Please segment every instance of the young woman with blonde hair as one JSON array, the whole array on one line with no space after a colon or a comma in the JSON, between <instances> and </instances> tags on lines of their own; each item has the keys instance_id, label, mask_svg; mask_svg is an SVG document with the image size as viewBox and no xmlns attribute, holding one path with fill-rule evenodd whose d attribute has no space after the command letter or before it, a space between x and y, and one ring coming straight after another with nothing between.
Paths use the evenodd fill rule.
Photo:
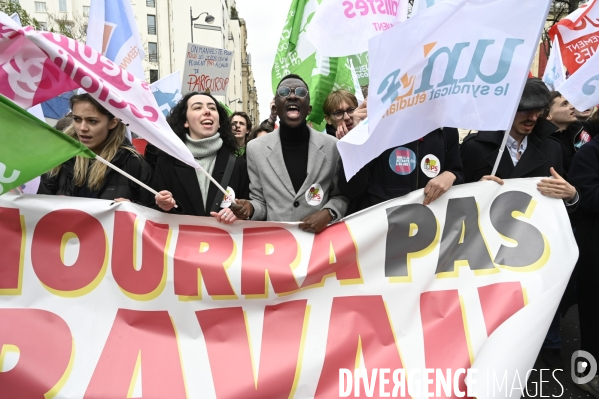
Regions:
<instances>
[{"instance_id":1,"label":"young woman with blonde hair","mask_svg":"<svg viewBox=\"0 0 599 399\"><path fill-rule=\"evenodd\" d=\"M152 169L126 138L126 126L99 103L89 93L71 96L70 103L72 112L73 122L69 127L64 132L103 158L146 184L151 180ZM104 199L118 201L130 201L145 204L152 201L152 195L137 184L101 163L84 157L76 156L51 170L42 176L38 194L60 195Z\"/></svg>"}]
</instances>

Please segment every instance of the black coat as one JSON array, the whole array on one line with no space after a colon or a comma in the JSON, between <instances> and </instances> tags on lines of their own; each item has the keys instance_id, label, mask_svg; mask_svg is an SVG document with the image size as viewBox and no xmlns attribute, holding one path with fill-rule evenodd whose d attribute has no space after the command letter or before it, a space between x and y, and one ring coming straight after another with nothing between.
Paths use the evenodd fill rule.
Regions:
<instances>
[{"instance_id":1,"label":"black coat","mask_svg":"<svg viewBox=\"0 0 599 399\"><path fill-rule=\"evenodd\" d=\"M391 168L389 158L395 148L388 149L361 169L357 174L347 181L343 169L339 167L338 185L343 195L350 199L348 210L348 215L385 201L405 195L418 189L424 188L431 179L425 175L420 166L423 158L431 153L439 159L441 168L439 174L448 171L453 173L456 177L454 185L463 183L464 179L459 151L459 135L457 129L452 128L436 129L420 139L401 146L408 148L416 154L416 168L412 173L405 175L396 174Z\"/></svg>"},{"instance_id":2,"label":"black coat","mask_svg":"<svg viewBox=\"0 0 599 399\"><path fill-rule=\"evenodd\" d=\"M118 198L125 198L137 203L146 204L155 196L131 180L108 167L102 187L97 193L96 198L110 200ZM74 184L73 177L74 173L75 157L63 163L58 175L49 178L48 173L42 175L37 194L73 196L73 197L82 196L82 190ZM121 147L117 152L111 163L146 184L150 183L152 174L152 170L148 163L140 156L133 153L129 150Z\"/></svg>"},{"instance_id":3,"label":"black coat","mask_svg":"<svg viewBox=\"0 0 599 399\"><path fill-rule=\"evenodd\" d=\"M599 127L596 123L589 121L584 122L576 122L571 124L568 128L563 131L555 132L552 136L558 139L562 145L564 176L567 180L567 178L572 160L577 150L575 143L580 140L581 133L588 133L591 137L595 137L599 131Z\"/></svg>"},{"instance_id":4,"label":"black coat","mask_svg":"<svg viewBox=\"0 0 599 399\"><path fill-rule=\"evenodd\" d=\"M576 268L576 273L581 339L581 349L590 352L595 358L599 359L599 311L599 289L599 244L599 192L599 136L595 136L591 141L579 149L573 159L570 170L569 178L570 183L577 187L580 194L580 199L578 212L581 217L577 220L576 237L579 248L579 257Z\"/></svg>"},{"instance_id":5,"label":"black coat","mask_svg":"<svg viewBox=\"0 0 599 399\"><path fill-rule=\"evenodd\" d=\"M152 187L158 191L167 190L171 192L179 208L173 208L170 213L200 216L210 216L211 204L220 203L224 196L214 184L210 183L207 201L207 209L204 208L201 191L195 169L165 153L161 153L158 157L154 172ZM236 157L233 171L228 186L234 190L237 199L249 199L249 178L245 159ZM217 154L212 175L217 182L221 183L231 151L223 145Z\"/></svg>"},{"instance_id":6,"label":"black coat","mask_svg":"<svg viewBox=\"0 0 599 399\"><path fill-rule=\"evenodd\" d=\"M563 157L560 142L550 136L557 131L557 127L544 119L539 119L532 132L527 138L527 147L515 167L506 147L503 153L496 174L501 179L551 176L550 167L554 167L557 173L563 176ZM479 181L483 176L491 174L495 162L505 133L501 131L480 131L480 132L468 135L464 140L460 149L464 170L465 182L467 183Z\"/></svg>"}]
</instances>

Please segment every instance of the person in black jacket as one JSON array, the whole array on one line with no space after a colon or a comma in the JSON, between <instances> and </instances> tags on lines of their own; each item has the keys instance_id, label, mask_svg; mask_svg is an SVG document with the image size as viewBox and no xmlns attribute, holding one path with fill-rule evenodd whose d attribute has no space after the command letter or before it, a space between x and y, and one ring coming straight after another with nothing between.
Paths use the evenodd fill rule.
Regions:
<instances>
[{"instance_id":1,"label":"person in black jacket","mask_svg":"<svg viewBox=\"0 0 599 399\"><path fill-rule=\"evenodd\" d=\"M340 139L355 127L353 120L354 111L358 108L358 99L350 92L342 89L331 92L327 97L323 105L323 110L325 115L325 119L327 123L325 127L327 134Z\"/></svg>"},{"instance_id":2,"label":"person in black jacket","mask_svg":"<svg viewBox=\"0 0 599 399\"><path fill-rule=\"evenodd\" d=\"M126 127L119 119L115 117L91 96L87 93L72 96L70 100L73 122L64 132L80 142L100 156L139 180L147 184L151 179L151 167L145 162L143 158L126 139ZM151 198L151 194L134 182L100 162L80 156L76 156L46 173L41 178L38 194L62 195L69 196L95 198L119 201L131 201L146 204Z\"/></svg>"},{"instance_id":3,"label":"person in black jacket","mask_svg":"<svg viewBox=\"0 0 599 399\"><path fill-rule=\"evenodd\" d=\"M563 177L567 180L572 159L578 149L588 142L596 133L597 128L593 126L596 122L578 120L574 106L557 91L550 92L550 104L547 119L559 128L552 136L559 140L562 146L563 160Z\"/></svg>"},{"instance_id":4,"label":"person in black jacket","mask_svg":"<svg viewBox=\"0 0 599 399\"><path fill-rule=\"evenodd\" d=\"M230 198L249 198L249 180L246 161L242 158L235 157L235 152L238 148L226 110L213 96L207 93L189 92L170 112L166 120L174 131L190 150L197 162L222 186L227 189L229 195L225 198L224 194L201 171L197 170L165 153L160 154L156 163L152 187L161 191L155 197L155 203L162 210L166 212L200 216L215 216L219 222L230 223L238 219L229 208L231 204ZM228 165L230 169L230 176L225 176Z\"/></svg>"},{"instance_id":5,"label":"person in black jacket","mask_svg":"<svg viewBox=\"0 0 599 399\"><path fill-rule=\"evenodd\" d=\"M364 166L357 174L347 181L343 168L339 168L338 184L342 194L350 200L347 215L351 214L385 201L405 195L413 191L424 188L425 198L423 204L428 205L443 194L453 186L464 182L462 167L459 150L459 134L456 128L444 128L436 130L413 142L387 150ZM358 120L367 115L359 114ZM357 119L353 125L359 124Z\"/></svg>"},{"instance_id":6,"label":"person in black jacket","mask_svg":"<svg viewBox=\"0 0 599 399\"><path fill-rule=\"evenodd\" d=\"M551 176L555 179L544 179L538 184L538 188L541 193L550 197L563 199L567 206L575 204L578 200L576 189L560 176L564 175L562 149L559 141L551 136L559 129L546 119L550 97L549 91L541 80L537 78L529 78L526 83L501 159L495 176L490 176L495 162L498 156L504 133L499 131L482 131L466 136L460 148L466 183L482 180L493 180L503 185L502 179Z\"/></svg>"},{"instance_id":7,"label":"person in black jacket","mask_svg":"<svg viewBox=\"0 0 599 399\"><path fill-rule=\"evenodd\" d=\"M589 352L595 359L599 359L599 297L599 245L596 245L599 241L599 136L595 136L589 143L580 148L573 158L569 176L570 182L576 186L580 193L580 204L578 210L582 217L578 221L575 234L579 249L579 256L576 268L576 286L578 297L578 307L581 342L580 349ZM599 398L599 378L595 375L593 380L585 384L578 384L581 388Z\"/></svg>"}]
</instances>

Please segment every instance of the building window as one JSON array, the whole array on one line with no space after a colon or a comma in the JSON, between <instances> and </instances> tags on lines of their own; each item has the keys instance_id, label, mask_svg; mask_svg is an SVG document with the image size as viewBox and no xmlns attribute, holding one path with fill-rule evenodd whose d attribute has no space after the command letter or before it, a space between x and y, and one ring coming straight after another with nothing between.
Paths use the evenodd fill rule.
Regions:
<instances>
[{"instance_id":1,"label":"building window","mask_svg":"<svg viewBox=\"0 0 599 399\"><path fill-rule=\"evenodd\" d=\"M155 8L155 0L146 0L146 6L149 7Z\"/></svg>"},{"instance_id":2,"label":"building window","mask_svg":"<svg viewBox=\"0 0 599 399\"><path fill-rule=\"evenodd\" d=\"M89 16L90 8L90 6L83 6L83 15L85 16Z\"/></svg>"},{"instance_id":3,"label":"building window","mask_svg":"<svg viewBox=\"0 0 599 399\"><path fill-rule=\"evenodd\" d=\"M148 42L148 52L149 62L158 62L158 54L157 43L153 42Z\"/></svg>"},{"instance_id":4,"label":"building window","mask_svg":"<svg viewBox=\"0 0 599 399\"><path fill-rule=\"evenodd\" d=\"M48 29L47 22L39 22L40 30L43 31L47 31Z\"/></svg>"},{"instance_id":5,"label":"building window","mask_svg":"<svg viewBox=\"0 0 599 399\"><path fill-rule=\"evenodd\" d=\"M148 34L155 35L156 35L156 16L154 15L147 15L148 33Z\"/></svg>"},{"instance_id":6,"label":"building window","mask_svg":"<svg viewBox=\"0 0 599 399\"><path fill-rule=\"evenodd\" d=\"M153 83L159 80L159 72L158 70L150 69L150 83Z\"/></svg>"},{"instance_id":7,"label":"building window","mask_svg":"<svg viewBox=\"0 0 599 399\"><path fill-rule=\"evenodd\" d=\"M59 0L59 11L62 12L67 12L67 4L66 0Z\"/></svg>"},{"instance_id":8,"label":"building window","mask_svg":"<svg viewBox=\"0 0 599 399\"><path fill-rule=\"evenodd\" d=\"M38 12L46 12L46 3L44 2L35 2L35 11Z\"/></svg>"}]
</instances>

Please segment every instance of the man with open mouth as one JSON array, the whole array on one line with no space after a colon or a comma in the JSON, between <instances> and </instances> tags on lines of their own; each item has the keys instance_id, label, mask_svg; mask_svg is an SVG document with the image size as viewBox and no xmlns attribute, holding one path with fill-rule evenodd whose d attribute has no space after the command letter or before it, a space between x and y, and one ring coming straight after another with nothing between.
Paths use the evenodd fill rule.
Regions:
<instances>
[{"instance_id":1,"label":"man with open mouth","mask_svg":"<svg viewBox=\"0 0 599 399\"><path fill-rule=\"evenodd\" d=\"M319 233L331 223L341 219L345 214L347 207L347 199L340 194L336 180L339 156L336 146L337 139L317 131L307 126L306 117L311 113L310 97L307 85L299 75L286 75L279 83L275 98L275 105L280 121L280 127L259 140L249 141L246 151L250 181L250 201L241 201L232 208L243 208L252 220L260 220L294 222L301 222L299 226L304 231Z\"/></svg>"}]
</instances>

